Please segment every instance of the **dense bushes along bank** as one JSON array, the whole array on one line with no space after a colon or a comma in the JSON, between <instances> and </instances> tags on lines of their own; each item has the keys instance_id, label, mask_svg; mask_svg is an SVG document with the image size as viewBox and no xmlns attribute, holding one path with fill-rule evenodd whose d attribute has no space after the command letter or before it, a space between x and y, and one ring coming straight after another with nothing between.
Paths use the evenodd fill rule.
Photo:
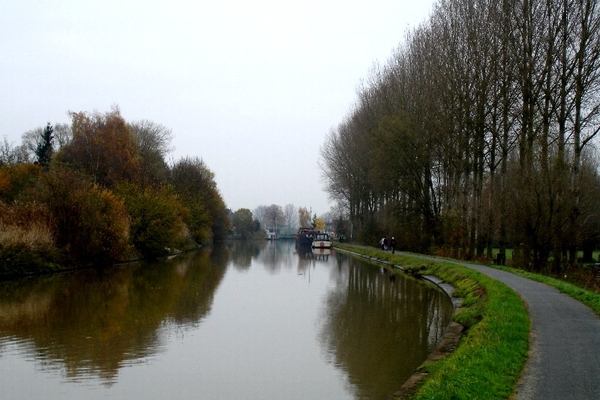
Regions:
<instances>
[{"instance_id":1,"label":"dense bushes along bank","mask_svg":"<svg viewBox=\"0 0 600 400\"><path fill-rule=\"evenodd\" d=\"M53 128L49 125L34 138L35 157L27 152L27 147L0 150L0 276L22 275L92 265L105 265L134 258L155 258L224 238L229 230L228 212L216 186L214 175L200 158L184 158L170 165L164 160L169 150L170 130L148 121L127 124L116 108L107 113L71 113L72 123L61 131L60 148L53 149Z\"/></svg>"}]
</instances>

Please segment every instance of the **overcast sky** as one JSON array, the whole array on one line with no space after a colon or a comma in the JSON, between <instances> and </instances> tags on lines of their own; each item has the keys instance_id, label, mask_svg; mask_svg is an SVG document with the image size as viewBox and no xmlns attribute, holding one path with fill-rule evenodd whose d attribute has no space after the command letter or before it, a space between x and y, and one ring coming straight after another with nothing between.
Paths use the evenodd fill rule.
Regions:
<instances>
[{"instance_id":1,"label":"overcast sky","mask_svg":"<svg viewBox=\"0 0 600 400\"><path fill-rule=\"evenodd\" d=\"M428 18L434 0L328 0L293 2L269 0L171 1L135 0L0 0L0 138L19 145L24 132L44 125L69 122L67 111L109 111L112 105L118 105L124 118L130 122L145 119L170 127L174 135L172 159L177 160L185 156L200 157L215 174L216 183L228 207L234 210L272 204L304 206L319 214L329 211L330 206L318 165L319 151L329 131L341 123L356 99L356 88L377 60L385 65L393 50L402 42L406 30L417 26Z\"/></svg>"}]
</instances>

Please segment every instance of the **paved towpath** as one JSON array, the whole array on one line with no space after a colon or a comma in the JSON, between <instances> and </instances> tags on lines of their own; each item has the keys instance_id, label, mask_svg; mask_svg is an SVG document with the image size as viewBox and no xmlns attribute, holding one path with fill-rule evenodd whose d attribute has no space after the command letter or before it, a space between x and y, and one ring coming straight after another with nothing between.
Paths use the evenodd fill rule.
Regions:
<instances>
[{"instance_id":1,"label":"paved towpath","mask_svg":"<svg viewBox=\"0 0 600 400\"><path fill-rule=\"evenodd\" d=\"M479 271L509 286L523 298L528 308L532 326L530 341L530 357L517 388L516 399L522 400L553 399L600 399L600 319L590 308L549 286L511 273L480 265L476 265L405 253L406 256L449 262Z\"/></svg>"}]
</instances>

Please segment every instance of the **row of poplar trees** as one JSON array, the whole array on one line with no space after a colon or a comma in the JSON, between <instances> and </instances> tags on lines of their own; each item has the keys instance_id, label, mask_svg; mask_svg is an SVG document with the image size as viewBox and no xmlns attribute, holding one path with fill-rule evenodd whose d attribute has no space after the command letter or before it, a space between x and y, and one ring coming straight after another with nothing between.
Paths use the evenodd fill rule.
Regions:
<instances>
[{"instance_id":1,"label":"row of poplar trees","mask_svg":"<svg viewBox=\"0 0 600 400\"><path fill-rule=\"evenodd\" d=\"M596 0L439 0L426 21L410 32L385 65L375 65L358 92L357 102L342 122L331 131L321 149L321 165L330 197L347 206L355 239L371 243L383 235L395 235L404 249L467 258L491 258L494 250L514 249L514 264L534 270L550 269L559 272L582 261L590 261L600 237L600 181L595 141L600 128L600 10Z\"/></svg>"}]
</instances>

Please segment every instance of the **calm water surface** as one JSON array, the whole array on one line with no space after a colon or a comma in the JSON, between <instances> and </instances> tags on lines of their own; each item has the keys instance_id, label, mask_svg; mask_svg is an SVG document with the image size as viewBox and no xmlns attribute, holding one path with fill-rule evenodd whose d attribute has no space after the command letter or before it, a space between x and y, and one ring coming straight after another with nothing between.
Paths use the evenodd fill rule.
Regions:
<instances>
[{"instance_id":1,"label":"calm water surface","mask_svg":"<svg viewBox=\"0 0 600 400\"><path fill-rule=\"evenodd\" d=\"M415 279L399 276L394 280L381 269L333 251L329 254L297 252L293 242L237 242L157 263L131 264L98 271L83 271L0 283L0 398L5 399L96 399L100 398L153 399L382 399L397 390L436 345L450 320L451 304L443 293Z\"/></svg>"}]
</instances>

